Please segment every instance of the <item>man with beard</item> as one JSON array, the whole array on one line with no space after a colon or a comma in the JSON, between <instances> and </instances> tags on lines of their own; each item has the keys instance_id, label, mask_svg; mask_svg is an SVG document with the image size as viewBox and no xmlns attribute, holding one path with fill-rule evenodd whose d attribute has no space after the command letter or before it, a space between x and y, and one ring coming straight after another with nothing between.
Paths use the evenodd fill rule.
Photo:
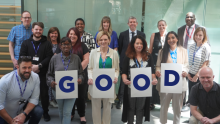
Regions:
<instances>
[{"instance_id":1,"label":"man with beard","mask_svg":"<svg viewBox=\"0 0 220 124\"><path fill-rule=\"evenodd\" d=\"M185 19L186 25L184 25L178 29L178 36L180 45L184 47L189 53L189 49L192 44L196 42L193 39L194 34L195 30L199 27L201 27L200 25L196 24L195 23L196 18L195 17L194 13L190 12L188 12ZM189 110L189 108L186 103L186 94L185 97L183 101L183 106L181 111L184 112ZM208 39L208 44L210 45L209 41ZM188 90L192 90L190 88L190 86Z\"/></svg>"},{"instance_id":2,"label":"man with beard","mask_svg":"<svg viewBox=\"0 0 220 124\"><path fill-rule=\"evenodd\" d=\"M29 124L38 124L41 118L43 113L43 109L38 105L38 101L40 92L40 85L39 76L35 73L31 71L32 69L32 63L31 56L20 56L18 60L18 65L16 65L17 70L12 71L12 72L5 75L4 75L0 81L0 124L7 124L22 123L22 124L29 119Z\"/></svg>"},{"instance_id":3,"label":"man with beard","mask_svg":"<svg viewBox=\"0 0 220 124\"><path fill-rule=\"evenodd\" d=\"M42 35L43 33L44 24L41 22L34 22L32 25L32 30L33 34L29 39L24 41L22 44L20 52L20 56L31 56L32 58L32 62L33 66L32 67L32 71L33 71L39 75L40 81L40 96L42 107L44 111L44 112L43 116L45 121L50 121L50 117L48 113L49 109L48 110L49 102L48 89L49 89L46 83L46 75L48 68L49 63L51 58L53 55L51 43L48 40L47 42L47 37Z\"/></svg>"},{"instance_id":4,"label":"man with beard","mask_svg":"<svg viewBox=\"0 0 220 124\"><path fill-rule=\"evenodd\" d=\"M214 77L212 69L208 67L204 67L200 69L199 73L199 77L200 83L195 84L192 88L190 95L189 101L190 105L190 108L192 115L189 121L189 124L220 124L220 106L219 108L220 102L220 85L213 81L214 79Z\"/></svg>"},{"instance_id":5,"label":"man with beard","mask_svg":"<svg viewBox=\"0 0 220 124\"><path fill-rule=\"evenodd\" d=\"M9 42L9 51L11 58L12 61L15 69L16 69L17 62L19 55L21 45L23 41L28 39L32 35L31 26L31 22L32 20L30 12L26 11L23 11L21 15L21 19L22 23L21 25L14 26L11 30L9 34L7 39Z\"/></svg>"},{"instance_id":6,"label":"man with beard","mask_svg":"<svg viewBox=\"0 0 220 124\"><path fill-rule=\"evenodd\" d=\"M139 35L143 37L144 37L144 39L146 38L145 34L142 32L137 30L136 28L138 24L136 17L132 16L130 18L129 16L128 23L129 29L125 31L120 33L118 43L119 43L118 52L119 50L120 60L120 70L122 70L123 60L125 56L125 55L128 45L133 37L137 35ZM116 103L116 108L119 109L121 109L121 106L123 102L124 90L124 85L125 85L122 80L122 78L121 78L119 90L118 94L118 98L119 100L117 104Z\"/></svg>"}]
</instances>

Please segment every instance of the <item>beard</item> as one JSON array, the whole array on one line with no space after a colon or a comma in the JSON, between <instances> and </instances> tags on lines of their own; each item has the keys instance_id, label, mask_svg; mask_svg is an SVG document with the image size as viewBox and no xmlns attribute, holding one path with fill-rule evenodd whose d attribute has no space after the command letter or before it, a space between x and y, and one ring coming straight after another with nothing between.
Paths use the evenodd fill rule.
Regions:
<instances>
[{"instance_id":1,"label":"beard","mask_svg":"<svg viewBox=\"0 0 220 124\"><path fill-rule=\"evenodd\" d=\"M33 36L37 38L39 38L43 35L42 34L38 35L36 35L37 33L33 33ZM38 33L38 34L39 34L40 33Z\"/></svg>"},{"instance_id":2,"label":"beard","mask_svg":"<svg viewBox=\"0 0 220 124\"><path fill-rule=\"evenodd\" d=\"M21 78L25 80L29 79L31 75L31 73L27 72L21 73L20 69L19 68L19 73ZM25 74L29 74L29 76L25 76Z\"/></svg>"}]
</instances>

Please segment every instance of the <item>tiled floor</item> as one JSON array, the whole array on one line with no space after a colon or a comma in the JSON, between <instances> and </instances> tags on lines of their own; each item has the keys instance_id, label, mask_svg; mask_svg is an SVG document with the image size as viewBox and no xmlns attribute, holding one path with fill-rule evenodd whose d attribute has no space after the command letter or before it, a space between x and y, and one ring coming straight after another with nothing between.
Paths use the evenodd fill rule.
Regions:
<instances>
[{"instance_id":1,"label":"tiled floor","mask_svg":"<svg viewBox=\"0 0 220 124\"><path fill-rule=\"evenodd\" d=\"M41 119L40 124L59 124L61 123L59 117L58 113L58 109L56 108L49 108L49 113L51 117L51 121L47 122L44 121L43 118ZM115 104L112 110L111 117L111 124L123 124L123 122L121 120L122 111L115 108ZM151 117L150 122L145 122L142 124L160 124L159 119L160 110L160 106L158 105L156 105L156 108L152 111L151 112ZM91 103L88 103L88 105L86 109L86 114L87 124L93 124L92 120L91 107ZM173 114L172 107L170 107L168 111L168 119L167 124L173 124ZM181 115L181 122L182 122L188 119L190 114L189 111L187 112L182 112ZM76 111L76 114L71 124L80 124L80 119ZM186 122L185 124L187 124Z\"/></svg>"}]
</instances>

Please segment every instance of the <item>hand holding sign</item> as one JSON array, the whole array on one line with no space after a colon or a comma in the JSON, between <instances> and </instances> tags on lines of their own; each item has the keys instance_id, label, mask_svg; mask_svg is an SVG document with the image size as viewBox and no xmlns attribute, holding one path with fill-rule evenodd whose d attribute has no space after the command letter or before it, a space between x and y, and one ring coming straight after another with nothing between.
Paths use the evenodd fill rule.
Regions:
<instances>
[{"instance_id":1,"label":"hand holding sign","mask_svg":"<svg viewBox=\"0 0 220 124\"><path fill-rule=\"evenodd\" d=\"M122 75L122 79L124 83L124 84L129 85L131 84L131 81L128 80L126 75L124 74ZM124 76L125 76L125 77L124 78Z\"/></svg>"},{"instance_id":2,"label":"hand holding sign","mask_svg":"<svg viewBox=\"0 0 220 124\"><path fill-rule=\"evenodd\" d=\"M81 84L82 82L82 80L80 78L77 80L78 84Z\"/></svg>"},{"instance_id":3,"label":"hand holding sign","mask_svg":"<svg viewBox=\"0 0 220 124\"><path fill-rule=\"evenodd\" d=\"M156 85L158 82L156 78L154 78L152 82L152 85Z\"/></svg>"},{"instance_id":4,"label":"hand holding sign","mask_svg":"<svg viewBox=\"0 0 220 124\"><path fill-rule=\"evenodd\" d=\"M113 83L116 84L118 80L117 76L116 78L115 76Z\"/></svg>"},{"instance_id":5,"label":"hand holding sign","mask_svg":"<svg viewBox=\"0 0 220 124\"><path fill-rule=\"evenodd\" d=\"M88 85L93 85L93 80L91 79L88 80Z\"/></svg>"},{"instance_id":6,"label":"hand holding sign","mask_svg":"<svg viewBox=\"0 0 220 124\"><path fill-rule=\"evenodd\" d=\"M54 88L56 87L54 86L58 84L57 83L53 81L51 83L51 87Z\"/></svg>"},{"instance_id":7,"label":"hand holding sign","mask_svg":"<svg viewBox=\"0 0 220 124\"><path fill-rule=\"evenodd\" d=\"M187 75L187 74L184 70L182 73L182 77L186 77Z\"/></svg>"},{"instance_id":8,"label":"hand holding sign","mask_svg":"<svg viewBox=\"0 0 220 124\"><path fill-rule=\"evenodd\" d=\"M158 77L161 77L161 73L158 71L157 70L155 75Z\"/></svg>"}]
</instances>

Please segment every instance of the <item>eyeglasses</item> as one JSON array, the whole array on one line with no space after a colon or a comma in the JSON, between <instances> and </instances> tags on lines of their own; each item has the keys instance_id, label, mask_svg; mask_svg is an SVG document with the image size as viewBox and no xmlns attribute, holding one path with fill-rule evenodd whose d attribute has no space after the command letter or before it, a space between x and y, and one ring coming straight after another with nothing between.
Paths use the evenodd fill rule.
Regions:
<instances>
[{"instance_id":1,"label":"eyeglasses","mask_svg":"<svg viewBox=\"0 0 220 124\"><path fill-rule=\"evenodd\" d=\"M28 20L32 18L30 17L21 17L26 20L27 18Z\"/></svg>"},{"instance_id":2,"label":"eyeglasses","mask_svg":"<svg viewBox=\"0 0 220 124\"><path fill-rule=\"evenodd\" d=\"M70 44L61 44L63 47L72 45Z\"/></svg>"},{"instance_id":3,"label":"eyeglasses","mask_svg":"<svg viewBox=\"0 0 220 124\"><path fill-rule=\"evenodd\" d=\"M20 56L21 59L31 59L31 56Z\"/></svg>"}]
</instances>

